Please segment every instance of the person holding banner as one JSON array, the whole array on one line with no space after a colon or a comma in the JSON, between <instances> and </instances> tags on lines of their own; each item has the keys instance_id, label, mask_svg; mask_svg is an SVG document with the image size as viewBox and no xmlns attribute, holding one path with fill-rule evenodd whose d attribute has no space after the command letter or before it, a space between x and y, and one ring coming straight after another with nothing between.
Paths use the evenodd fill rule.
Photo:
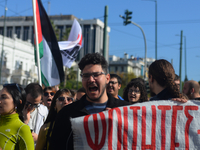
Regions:
<instances>
[{"instance_id":1,"label":"person holding banner","mask_svg":"<svg viewBox=\"0 0 200 150\"><path fill-rule=\"evenodd\" d=\"M173 67L171 63L166 60L162 59L158 60L157 60L152 63L149 68L149 83L150 91L156 94L154 97L150 98L150 102L152 100L168 100L174 98L184 98L183 96L180 92L178 87L174 81L175 77L175 72Z\"/></svg>"},{"instance_id":2,"label":"person holding banner","mask_svg":"<svg viewBox=\"0 0 200 150\"><path fill-rule=\"evenodd\" d=\"M78 64L81 71L82 83L83 86L86 92L86 93L80 100L73 103L64 107L58 114L55 123L54 128L52 132L52 136L51 136L49 149L52 150L58 149L61 150L67 149L69 150L73 149L73 136L70 118L74 118L91 114L93 114L101 112L107 109L123 106L129 105L129 103L125 101L119 100L111 96L111 94L107 93L106 89L106 85L108 84L110 77L110 76L107 71L108 65L107 61L105 59L101 54L97 53L91 53L93 54L88 54L84 56Z\"/></svg>"},{"instance_id":3,"label":"person holding banner","mask_svg":"<svg viewBox=\"0 0 200 150\"><path fill-rule=\"evenodd\" d=\"M38 137L38 139L35 150L44 150L44 149L48 150L49 148L49 142L53 128L57 114L63 107L67 105L72 103L73 101L72 95L70 91L71 90L65 89L62 89L58 90L53 98L52 103L50 108L49 113L46 120L40 130Z\"/></svg>"},{"instance_id":4,"label":"person holding banner","mask_svg":"<svg viewBox=\"0 0 200 150\"><path fill-rule=\"evenodd\" d=\"M134 81L130 81L126 87L125 87L123 95L124 100L130 103L131 104L133 104L139 102L143 102L148 101L146 89L144 84L139 80L132 80Z\"/></svg>"}]
</instances>

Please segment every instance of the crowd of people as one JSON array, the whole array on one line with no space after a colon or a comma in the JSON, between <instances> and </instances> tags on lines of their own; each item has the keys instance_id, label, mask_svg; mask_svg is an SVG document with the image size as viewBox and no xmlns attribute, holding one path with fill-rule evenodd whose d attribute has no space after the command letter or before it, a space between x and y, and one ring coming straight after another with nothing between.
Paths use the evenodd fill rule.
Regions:
<instances>
[{"instance_id":1,"label":"crowd of people","mask_svg":"<svg viewBox=\"0 0 200 150\"><path fill-rule=\"evenodd\" d=\"M92 53L84 56L78 64L81 71L82 83L83 87L76 91L71 89L57 89L54 87L45 87L44 89L37 83L30 83L23 89L20 85L15 83L11 84L5 84L0 92L0 149L10 150L15 149L25 149L30 150L34 149L39 150L53 150L57 149L62 150L66 149L70 150L73 149L73 134L70 119L91 114L98 113L102 111L111 109L116 107L125 106L132 104L150 101L167 100L177 100L185 103L188 99L193 100L200 100L199 89L199 83L195 81L191 80L184 83L183 92L181 93L179 88L180 80L176 74L172 65L167 61L163 59L157 60L149 66L148 78L150 90L151 98L149 97L146 89L145 82L142 78L136 78L131 80L126 86L123 91L123 97L119 96L119 91L123 82L117 74L108 74L108 64L104 57L98 53Z\"/></svg>"}]
</instances>

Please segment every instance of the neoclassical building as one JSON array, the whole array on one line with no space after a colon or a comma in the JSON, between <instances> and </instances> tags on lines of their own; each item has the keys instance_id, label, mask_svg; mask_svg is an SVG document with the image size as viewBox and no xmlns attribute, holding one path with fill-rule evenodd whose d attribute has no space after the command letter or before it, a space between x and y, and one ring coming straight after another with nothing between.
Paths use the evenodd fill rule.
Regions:
<instances>
[{"instance_id":1,"label":"neoclassical building","mask_svg":"<svg viewBox=\"0 0 200 150\"><path fill-rule=\"evenodd\" d=\"M134 73L137 77L144 76L144 58L134 57L132 54L129 58L129 55L126 53L125 53L123 58L118 57L114 55L110 55L109 58L109 72L113 73L120 72L130 73ZM155 59L151 58L147 58L146 78L147 80L148 73L148 69L151 63L155 61Z\"/></svg>"},{"instance_id":2,"label":"neoclassical building","mask_svg":"<svg viewBox=\"0 0 200 150\"><path fill-rule=\"evenodd\" d=\"M2 83L13 82L19 83L25 85L30 82L37 81L37 70L35 66L34 57L34 50L33 45L34 41L33 20L33 16L17 16L13 17L6 17L5 29L4 52L5 50L4 57L4 62L2 65ZM78 62L85 54L90 53L98 52L103 54L103 40L104 24L101 20L97 19L93 19L87 20L79 19L72 15L52 15L54 16L49 16L50 20L54 23L59 32L59 39L63 38L66 29L70 29L73 23L74 18L76 18L80 24L82 28L83 42L83 46L79 53L76 61ZM4 16L0 16L0 54L2 50L2 36L4 32ZM109 37L110 27L107 27L107 45L106 58L108 61L109 51ZM77 67L77 62L73 68L79 72L79 70ZM80 80L80 78L77 79Z\"/></svg>"},{"instance_id":3,"label":"neoclassical building","mask_svg":"<svg viewBox=\"0 0 200 150\"><path fill-rule=\"evenodd\" d=\"M59 31L59 39L60 39L64 36L64 32L72 26L74 18L76 18L81 26L82 27L83 41L83 46L78 56L77 61L79 61L85 54L90 53L98 52L102 54L103 54L103 42L104 24L105 23L98 19L93 19L87 20L79 19L72 15L52 15L54 16L49 16L50 20L53 21L54 24ZM33 16L21 16L19 17L6 17L6 22L5 26L6 34L7 37L13 38L15 33L17 36L17 38L21 39L24 41L30 40L32 44L34 43L33 18ZM106 55L106 59L108 60L109 54L109 37L110 27L107 27L107 43L106 47L107 47ZM3 35L4 31L4 16L0 16L0 34Z\"/></svg>"},{"instance_id":4,"label":"neoclassical building","mask_svg":"<svg viewBox=\"0 0 200 150\"><path fill-rule=\"evenodd\" d=\"M3 49L3 60L1 72L1 84L9 83L13 83L14 82L25 86L29 83L38 81L37 73L37 69L35 66L34 52L34 48L31 42L29 41L24 41L20 39L17 38L15 34L13 38L4 37L4 45L2 50L3 35L0 35L0 51L1 53Z\"/></svg>"}]
</instances>

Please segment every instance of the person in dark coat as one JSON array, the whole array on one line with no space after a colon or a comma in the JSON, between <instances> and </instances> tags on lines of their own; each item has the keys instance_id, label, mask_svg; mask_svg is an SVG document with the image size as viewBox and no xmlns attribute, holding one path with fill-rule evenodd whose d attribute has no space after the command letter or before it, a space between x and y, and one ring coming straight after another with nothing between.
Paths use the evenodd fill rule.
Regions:
<instances>
[{"instance_id":1,"label":"person in dark coat","mask_svg":"<svg viewBox=\"0 0 200 150\"><path fill-rule=\"evenodd\" d=\"M150 98L150 102L152 100L168 100L174 98L183 98L185 97L181 94L177 85L174 81L175 77L175 72L173 67L171 63L166 60L162 59L158 60L157 60L152 63L149 68L149 85L151 93L155 93L156 94L154 97Z\"/></svg>"},{"instance_id":2,"label":"person in dark coat","mask_svg":"<svg viewBox=\"0 0 200 150\"><path fill-rule=\"evenodd\" d=\"M73 134L71 126L70 118L74 118L91 114L98 113L105 110L117 107L129 105L129 103L125 101L120 100L113 97L106 91L106 86L109 82L110 76L107 71L108 65L108 64L104 57L98 53L91 53L93 54L88 54L84 56L78 64L81 71L82 83L83 86L86 92L86 93L80 100L73 103L64 107L58 114L55 123L50 142L50 150L57 150L55 149L62 150L69 150L73 149Z\"/></svg>"}]
</instances>

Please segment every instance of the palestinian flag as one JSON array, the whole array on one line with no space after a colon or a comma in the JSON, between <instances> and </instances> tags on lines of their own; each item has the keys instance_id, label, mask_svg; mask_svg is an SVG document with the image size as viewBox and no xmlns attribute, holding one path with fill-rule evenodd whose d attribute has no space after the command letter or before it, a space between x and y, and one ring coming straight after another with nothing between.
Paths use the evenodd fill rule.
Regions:
<instances>
[{"instance_id":1,"label":"palestinian flag","mask_svg":"<svg viewBox=\"0 0 200 150\"><path fill-rule=\"evenodd\" d=\"M50 21L48 17L42 4L41 0L33 0L33 10L35 17L36 15L36 20L34 23L35 27L36 25L36 30L35 35L39 37L34 39L38 39L38 41L34 43L38 43L40 60L41 72L41 77L42 83L46 86L52 86L60 84L64 79L64 75L62 58L58 44L55 34Z\"/></svg>"}]
</instances>

